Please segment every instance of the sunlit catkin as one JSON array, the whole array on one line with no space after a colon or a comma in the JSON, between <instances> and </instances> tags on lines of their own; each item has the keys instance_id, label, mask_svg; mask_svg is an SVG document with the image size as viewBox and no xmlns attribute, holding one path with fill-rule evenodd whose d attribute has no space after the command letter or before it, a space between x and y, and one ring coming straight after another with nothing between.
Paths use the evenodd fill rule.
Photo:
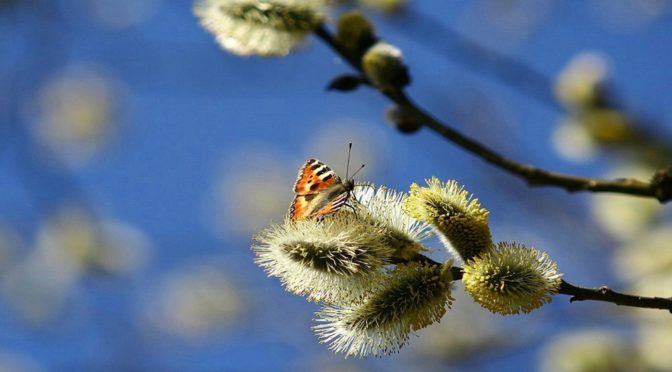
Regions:
<instances>
[{"instance_id":1,"label":"sunlit catkin","mask_svg":"<svg viewBox=\"0 0 672 372\"><path fill-rule=\"evenodd\" d=\"M282 224L272 226L258 234L255 238L259 244L252 247L256 255L255 262L265 270L268 275L278 277L290 292L306 296L312 301L340 304L357 301L379 285L384 275L382 268L394 252L385 242L380 230L344 214L339 214L320 221L306 220L294 222L287 220Z\"/></svg>"},{"instance_id":2,"label":"sunlit catkin","mask_svg":"<svg viewBox=\"0 0 672 372\"><path fill-rule=\"evenodd\" d=\"M343 353L347 356L363 357L371 355L376 356L398 352L408 341L411 332L425 327L440 320L445 312L446 307L452 304L450 262L440 266L427 266L415 263L397 266L383 289L375 293L362 304L338 307L330 306L324 308L316 314L317 325L313 327L321 342L329 344L329 348L336 352Z\"/></svg>"},{"instance_id":3,"label":"sunlit catkin","mask_svg":"<svg viewBox=\"0 0 672 372\"><path fill-rule=\"evenodd\" d=\"M282 56L287 54L303 41L306 36L322 23L324 16L323 11L324 1L320 0L303 1L299 0L196 0L194 7L194 12L203 27L212 33L223 48L237 55Z\"/></svg>"},{"instance_id":4,"label":"sunlit catkin","mask_svg":"<svg viewBox=\"0 0 672 372\"><path fill-rule=\"evenodd\" d=\"M464 272L462 280L466 291L472 296L474 300L490 311L501 314L508 314L527 313L551 301L551 295L558 292L562 276L557 270L557 265L550 259L546 253L515 243L500 242L493 250L484 253L467 262L463 268Z\"/></svg>"},{"instance_id":5,"label":"sunlit catkin","mask_svg":"<svg viewBox=\"0 0 672 372\"><path fill-rule=\"evenodd\" d=\"M420 222L409 215L402 209L408 194L397 192L383 186L376 188L370 184L361 184L356 187L353 195L355 212L353 218L358 218L364 223L369 224L380 232L382 243L394 250L393 257L408 260L424 249L419 242L431 235L430 226L424 222Z\"/></svg>"},{"instance_id":6,"label":"sunlit catkin","mask_svg":"<svg viewBox=\"0 0 672 372\"><path fill-rule=\"evenodd\" d=\"M480 206L478 199L472 198L466 190L455 181L441 182L436 178L427 180L428 187L422 187L416 184L411 185L410 196L405 202L404 208L407 213L417 219L430 224L440 236L445 245L452 253L466 261L477 255L490 249L492 244L488 221L488 211Z\"/></svg>"}]
</instances>

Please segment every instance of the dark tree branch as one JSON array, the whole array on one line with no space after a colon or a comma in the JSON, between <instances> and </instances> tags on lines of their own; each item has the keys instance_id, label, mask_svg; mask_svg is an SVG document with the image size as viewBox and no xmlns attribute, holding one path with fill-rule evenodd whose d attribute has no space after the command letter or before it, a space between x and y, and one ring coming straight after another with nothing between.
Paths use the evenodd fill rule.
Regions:
<instances>
[{"instance_id":1,"label":"dark tree branch","mask_svg":"<svg viewBox=\"0 0 672 372\"><path fill-rule=\"evenodd\" d=\"M651 297L647 297L623 294L612 290L605 286L597 288L587 288L576 286L562 280L558 293L571 296L570 303L577 301L589 301L587 300L607 302L622 306L669 310L672 314L672 298ZM440 263L424 255L418 254L412 260L415 262L419 262L431 265L441 265ZM451 272L453 276L453 280L461 280L463 275L463 270L459 267L452 267Z\"/></svg>"},{"instance_id":2,"label":"dark tree branch","mask_svg":"<svg viewBox=\"0 0 672 372\"><path fill-rule=\"evenodd\" d=\"M656 198L662 203L670 200L669 193L663 192L650 183L633 179L623 179L611 180L587 178L547 171L533 166L516 162L494 151L477 141L464 135L432 116L417 105L400 89L380 91L401 108L417 118L423 125L472 154L497 167L525 180L530 186L545 186L562 188L569 192L587 191L594 192L610 192L645 197ZM359 60L348 53L336 42L333 36L323 25L315 29L315 34L353 67L361 72L361 65Z\"/></svg>"},{"instance_id":3,"label":"dark tree branch","mask_svg":"<svg viewBox=\"0 0 672 372\"><path fill-rule=\"evenodd\" d=\"M642 308L663 309L672 312L672 298L650 297L644 297L619 293L612 290L605 286L597 288L586 288L573 285L563 280L558 293L572 296L570 302L591 300L596 301L610 302L622 306L626 306Z\"/></svg>"},{"instance_id":4,"label":"dark tree branch","mask_svg":"<svg viewBox=\"0 0 672 372\"><path fill-rule=\"evenodd\" d=\"M602 192L611 192L650 197L655 197L655 193L649 183L633 179L607 180L586 178L547 171L533 166L519 163L509 159L473 139L466 136L439 121L421 109L408 98L403 91L383 93L398 105L420 119L425 125L445 138L487 162L524 179L530 186L548 186L559 187L571 192L583 191Z\"/></svg>"}]
</instances>

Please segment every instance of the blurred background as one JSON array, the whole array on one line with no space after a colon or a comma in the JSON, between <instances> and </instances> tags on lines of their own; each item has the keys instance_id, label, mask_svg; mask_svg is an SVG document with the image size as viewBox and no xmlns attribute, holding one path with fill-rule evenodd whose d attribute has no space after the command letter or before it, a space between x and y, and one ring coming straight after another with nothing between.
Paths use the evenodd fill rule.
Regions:
<instances>
[{"instance_id":1,"label":"blurred background","mask_svg":"<svg viewBox=\"0 0 672 372\"><path fill-rule=\"evenodd\" d=\"M401 190L432 176L460 181L489 209L494 240L515 240L549 252L569 282L585 286L609 285L614 289L643 295L672 296L672 208L648 199L607 194L569 194L554 188L528 188L520 180L491 167L426 130L407 136L384 121L389 102L370 89L343 94L324 90L330 79L351 70L322 43L312 38L302 50L283 59L242 58L223 52L193 16L190 1L144 0L0 0L0 371L146 370L247 370L314 371L407 370L561 371L672 370L672 317L662 311L629 309L593 302L568 304L568 296L555 296L553 303L527 315L505 317L489 314L457 289L456 301L441 323L421 331L400 354L378 359L346 360L318 344L309 327L317 306L287 292L253 263L252 235L286 214L297 169L307 158L318 157L344 176L348 142L353 142L352 163L367 163L358 178ZM410 94L436 116L512 158L552 170L594 177L650 177L655 169L672 163L672 68L672 0L484 0L472 1L410 0L406 2L365 0L336 7L332 20L341 11L361 6L375 21L380 35L403 50L413 78ZM435 259L448 258L438 242L430 241Z\"/></svg>"}]
</instances>

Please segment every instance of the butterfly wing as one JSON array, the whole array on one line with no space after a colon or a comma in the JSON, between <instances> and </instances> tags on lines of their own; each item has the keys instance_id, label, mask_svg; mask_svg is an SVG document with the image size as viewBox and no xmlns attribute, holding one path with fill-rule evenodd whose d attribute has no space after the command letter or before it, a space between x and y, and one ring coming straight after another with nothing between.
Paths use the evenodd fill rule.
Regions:
<instances>
[{"instance_id":1,"label":"butterfly wing","mask_svg":"<svg viewBox=\"0 0 672 372\"><path fill-rule=\"evenodd\" d=\"M316 159L309 159L300 170L294 188L296 195L290 207L290 217L292 221L313 217L322 217L336 212L347 200L350 192L344 186L340 178L330 168L320 161Z\"/></svg>"},{"instance_id":2,"label":"butterfly wing","mask_svg":"<svg viewBox=\"0 0 672 372\"><path fill-rule=\"evenodd\" d=\"M339 194L335 197L331 199L327 202L325 206L316 211L313 215L320 219L324 217L337 212L347 201L351 192L346 191Z\"/></svg>"},{"instance_id":3,"label":"butterfly wing","mask_svg":"<svg viewBox=\"0 0 672 372\"><path fill-rule=\"evenodd\" d=\"M291 220L295 221L300 219L316 217L320 219L336 212L346 203L349 197L350 193L341 183L335 184L324 190L318 193L302 195L296 195L290 208L290 216Z\"/></svg>"},{"instance_id":4,"label":"butterfly wing","mask_svg":"<svg viewBox=\"0 0 672 372\"><path fill-rule=\"evenodd\" d=\"M316 159L309 159L299 171L297 179L294 186L294 190L297 195L304 195L318 193L328 188L333 185L341 182L340 178L327 166L322 162Z\"/></svg>"},{"instance_id":5,"label":"butterfly wing","mask_svg":"<svg viewBox=\"0 0 672 372\"><path fill-rule=\"evenodd\" d=\"M310 215L311 207L311 202L318 194L311 194L301 195L297 194L294 199L290 207L290 220L294 221L308 217Z\"/></svg>"}]
</instances>

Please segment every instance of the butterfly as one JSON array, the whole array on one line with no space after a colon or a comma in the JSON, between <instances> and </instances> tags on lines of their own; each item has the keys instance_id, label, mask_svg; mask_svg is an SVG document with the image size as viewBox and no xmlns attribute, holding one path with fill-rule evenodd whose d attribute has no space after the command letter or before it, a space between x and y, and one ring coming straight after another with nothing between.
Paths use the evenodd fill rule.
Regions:
<instances>
[{"instance_id":1,"label":"butterfly","mask_svg":"<svg viewBox=\"0 0 672 372\"><path fill-rule=\"evenodd\" d=\"M295 221L302 219L313 218L321 219L338 211L348 200L355 186L353 179L348 179L347 176L345 181L336 175L334 171L322 162L316 159L309 159L305 163L299 170L297 179L294 186L295 197L290 207L290 220Z\"/></svg>"}]
</instances>

